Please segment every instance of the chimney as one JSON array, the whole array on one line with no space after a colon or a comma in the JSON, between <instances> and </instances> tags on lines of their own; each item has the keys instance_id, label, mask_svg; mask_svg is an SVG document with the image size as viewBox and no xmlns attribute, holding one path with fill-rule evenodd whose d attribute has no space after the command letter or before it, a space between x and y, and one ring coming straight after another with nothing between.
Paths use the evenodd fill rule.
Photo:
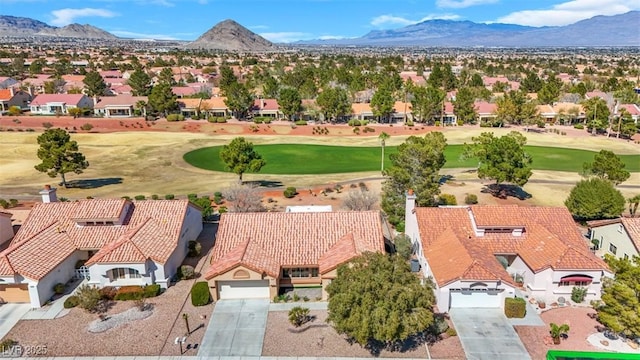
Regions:
<instances>
[{"instance_id":1,"label":"chimney","mask_svg":"<svg viewBox=\"0 0 640 360\"><path fill-rule=\"evenodd\" d=\"M417 222L417 218L415 212L416 202L416 198L417 198L412 189L410 189L405 193L406 198L405 209L405 233L413 239L417 236L418 231Z\"/></svg>"},{"instance_id":2,"label":"chimney","mask_svg":"<svg viewBox=\"0 0 640 360\"><path fill-rule=\"evenodd\" d=\"M45 185L43 191L42 189L39 193L42 197L42 202L45 203L57 202L58 201L56 193L56 189L51 187L50 185Z\"/></svg>"},{"instance_id":3,"label":"chimney","mask_svg":"<svg viewBox=\"0 0 640 360\"><path fill-rule=\"evenodd\" d=\"M15 94L13 86L12 86L10 87L9 88L10 92L10 96L13 97Z\"/></svg>"}]
</instances>

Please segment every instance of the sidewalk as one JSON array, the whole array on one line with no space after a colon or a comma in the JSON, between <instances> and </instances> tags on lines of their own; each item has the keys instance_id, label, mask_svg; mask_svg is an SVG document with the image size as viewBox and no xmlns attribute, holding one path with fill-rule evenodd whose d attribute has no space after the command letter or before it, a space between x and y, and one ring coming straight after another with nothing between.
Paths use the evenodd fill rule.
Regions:
<instances>
[{"instance_id":1,"label":"sidewalk","mask_svg":"<svg viewBox=\"0 0 640 360\"><path fill-rule=\"evenodd\" d=\"M27 320L54 319L66 315L71 309L64 309L64 303L68 297L72 296L81 285L86 283L88 281L84 280L82 282L78 282L72 290L68 293L52 302L50 305L40 308L32 309L28 312L22 317L23 320Z\"/></svg>"}]
</instances>

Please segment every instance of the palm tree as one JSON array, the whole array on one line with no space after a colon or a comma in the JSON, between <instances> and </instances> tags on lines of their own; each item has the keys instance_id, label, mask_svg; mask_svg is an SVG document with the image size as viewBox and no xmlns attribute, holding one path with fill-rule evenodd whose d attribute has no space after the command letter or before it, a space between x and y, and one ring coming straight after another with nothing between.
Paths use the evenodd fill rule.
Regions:
<instances>
[{"instance_id":1,"label":"palm tree","mask_svg":"<svg viewBox=\"0 0 640 360\"><path fill-rule=\"evenodd\" d=\"M640 194L628 199L629 206L629 210L631 217L635 217L638 207L640 203Z\"/></svg>"},{"instance_id":2,"label":"palm tree","mask_svg":"<svg viewBox=\"0 0 640 360\"><path fill-rule=\"evenodd\" d=\"M382 132L379 136L380 141L381 145L381 172L384 173L384 155L385 143L388 138L390 138L390 135L385 132Z\"/></svg>"},{"instance_id":3,"label":"palm tree","mask_svg":"<svg viewBox=\"0 0 640 360\"><path fill-rule=\"evenodd\" d=\"M560 344L562 335L566 335L569 331L570 330L569 325L565 324L559 325L552 323L550 325L550 334L553 340L554 344Z\"/></svg>"},{"instance_id":4,"label":"palm tree","mask_svg":"<svg viewBox=\"0 0 640 360\"><path fill-rule=\"evenodd\" d=\"M142 115L146 120L146 110L147 104L144 100L140 100L136 102L135 107L135 108L140 110Z\"/></svg>"}]
</instances>

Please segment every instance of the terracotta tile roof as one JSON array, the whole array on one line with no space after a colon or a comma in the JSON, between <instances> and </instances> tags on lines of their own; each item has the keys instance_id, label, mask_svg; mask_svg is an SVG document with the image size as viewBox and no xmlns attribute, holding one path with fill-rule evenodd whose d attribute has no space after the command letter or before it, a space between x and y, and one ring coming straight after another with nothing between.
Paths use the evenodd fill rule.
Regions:
<instances>
[{"instance_id":1,"label":"terracotta tile roof","mask_svg":"<svg viewBox=\"0 0 640 360\"><path fill-rule=\"evenodd\" d=\"M372 113L372 110L369 103L351 103L352 113L357 115L362 114L368 114Z\"/></svg>"},{"instance_id":2,"label":"terracotta tile roof","mask_svg":"<svg viewBox=\"0 0 640 360\"><path fill-rule=\"evenodd\" d=\"M0 89L0 101L7 101L11 99L13 97L10 89Z\"/></svg>"},{"instance_id":3,"label":"terracotta tile roof","mask_svg":"<svg viewBox=\"0 0 640 360\"><path fill-rule=\"evenodd\" d=\"M278 104L276 99L255 99L254 102L252 109L254 111L260 110L275 111L279 110L279 104Z\"/></svg>"},{"instance_id":4,"label":"terracotta tile roof","mask_svg":"<svg viewBox=\"0 0 640 360\"><path fill-rule=\"evenodd\" d=\"M225 213L221 217L215 245L212 251L211 266L204 277L210 279L239 265L243 265L256 271L276 275L280 266L312 266L319 265L321 258L323 269L333 269L344 257L335 252L355 246L356 252L369 251L384 251L384 238L380 213L376 211L363 211L359 212L284 213ZM243 251L241 244L246 244Z\"/></svg>"},{"instance_id":5,"label":"terracotta tile roof","mask_svg":"<svg viewBox=\"0 0 640 360\"><path fill-rule=\"evenodd\" d=\"M511 283L512 279L494 257L500 254L516 254L535 272L550 268L557 270L607 269L607 265L588 250L588 245L574 223L570 214L566 208L550 207L485 206L465 207L415 208L424 253L436 281L440 287L458 279L481 280L501 279ZM519 237L504 229L516 229L520 227L525 229ZM484 229L484 235L476 234L476 230ZM472 225L470 214L476 222L476 229Z\"/></svg>"},{"instance_id":6,"label":"terracotta tile roof","mask_svg":"<svg viewBox=\"0 0 640 360\"><path fill-rule=\"evenodd\" d=\"M640 115L640 107L637 106L639 105L631 104L622 104L618 107L621 109L623 108L627 110L632 116L635 115L637 116Z\"/></svg>"},{"instance_id":7,"label":"terracotta tile roof","mask_svg":"<svg viewBox=\"0 0 640 360\"><path fill-rule=\"evenodd\" d=\"M622 223L620 218L616 218L614 219L609 219L595 220L587 221L587 225L591 228L609 225L618 223Z\"/></svg>"},{"instance_id":8,"label":"terracotta tile roof","mask_svg":"<svg viewBox=\"0 0 640 360\"><path fill-rule=\"evenodd\" d=\"M412 112L412 104L409 102L396 101L393 108L396 113L404 113L406 112L407 114Z\"/></svg>"},{"instance_id":9,"label":"terracotta tile roof","mask_svg":"<svg viewBox=\"0 0 640 360\"><path fill-rule=\"evenodd\" d=\"M34 207L7 249L0 253L0 275L11 275L17 273L35 280L42 278L76 250L99 250L87 263L103 262L136 262L151 259L160 263L166 262L178 243L184 218L190 205L187 200L129 201L122 199L93 199L73 202L38 203ZM75 219L90 219L101 216L119 216L120 212L128 203L130 206L122 225L78 226ZM11 274L5 273L13 270Z\"/></svg>"},{"instance_id":10,"label":"terracotta tile roof","mask_svg":"<svg viewBox=\"0 0 640 360\"><path fill-rule=\"evenodd\" d=\"M189 108L196 109L200 107L202 100L203 99L197 98L186 98L178 100L178 103L181 108Z\"/></svg>"},{"instance_id":11,"label":"terracotta tile roof","mask_svg":"<svg viewBox=\"0 0 640 360\"><path fill-rule=\"evenodd\" d=\"M478 101L480 102L475 102L474 106L478 114L483 115L490 114L494 114L497 109L497 105L495 103L491 103L482 101Z\"/></svg>"},{"instance_id":12,"label":"terracotta tile roof","mask_svg":"<svg viewBox=\"0 0 640 360\"><path fill-rule=\"evenodd\" d=\"M76 220L89 220L112 219L118 219L121 215L125 207L125 205L129 203L126 199L102 199L99 201L79 201L74 211L71 215L71 219Z\"/></svg>"},{"instance_id":13,"label":"terracotta tile roof","mask_svg":"<svg viewBox=\"0 0 640 360\"><path fill-rule=\"evenodd\" d=\"M370 247L369 244L359 237L354 237L353 233L349 233L344 236L337 242L326 252L322 255L318 261L319 269L320 274L324 274L336 268L340 265L354 258L367 251L376 251L377 249Z\"/></svg>"},{"instance_id":14,"label":"terracotta tile roof","mask_svg":"<svg viewBox=\"0 0 640 360\"><path fill-rule=\"evenodd\" d=\"M637 251L640 252L640 218L622 218L622 223L627 232L631 239Z\"/></svg>"},{"instance_id":15,"label":"terracotta tile roof","mask_svg":"<svg viewBox=\"0 0 640 360\"><path fill-rule=\"evenodd\" d=\"M212 98L204 100L203 101L201 107L204 109L226 109L228 108L225 103L226 97L212 97Z\"/></svg>"},{"instance_id":16,"label":"terracotta tile roof","mask_svg":"<svg viewBox=\"0 0 640 360\"><path fill-rule=\"evenodd\" d=\"M171 89L173 93L174 94L178 96L188 96L197 93L197 89L191 87L187 87L173 86Z\"/></svg>"}]
</instances>

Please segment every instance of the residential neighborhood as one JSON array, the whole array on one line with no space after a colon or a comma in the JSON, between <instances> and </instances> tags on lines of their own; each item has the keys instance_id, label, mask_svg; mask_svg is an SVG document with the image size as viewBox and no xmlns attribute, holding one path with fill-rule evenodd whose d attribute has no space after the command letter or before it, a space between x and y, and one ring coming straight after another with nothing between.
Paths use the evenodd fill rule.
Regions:
<instances>
[{"instance_id":1,"label":"residential neighborhood","mask_svg":"<svg viewBox=\"0 0 640 360\"><path fill-rule=\"evenodd\" d=\"M25 14L25 3L9 2L0 18L0 251L0 358L182 359L247 359L631 359L640 358L640 45L631 34L639 7L615 0L609 9L580 0L543 5L482 1L435 1L424 5L378 2L359 8L347 2L337 11L335 2L267 2L259 9L225 2L125 1L109 4L91 0L83 7L40 0L41 14ZM276 21L288 13L298 14L294 21ZM215 24L207 30L192 27L205 22ZM344 32L359 26L362 36Z\"/></svg>"}]
</instances>

